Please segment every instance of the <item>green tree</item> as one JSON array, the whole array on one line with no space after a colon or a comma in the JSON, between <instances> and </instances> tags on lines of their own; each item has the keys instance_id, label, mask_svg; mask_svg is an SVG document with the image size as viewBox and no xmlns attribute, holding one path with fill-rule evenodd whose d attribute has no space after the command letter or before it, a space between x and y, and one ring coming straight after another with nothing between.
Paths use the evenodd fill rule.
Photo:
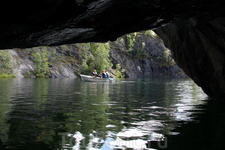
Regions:
<instances>
[{"instance_id":1,"label":"green tree","mask_svg":"<svg viewBox=\"0 0 225 150\"><path fill-rule=\"evenodd\" d=\"M42 71L44 75L49 75L49 67L48 66L49 54L48 50L45 48L42 52Z\"/></svg>"},{"instance_id":2,"label":"green tree","mask_svg":"<svg viewBox=\"0 0 225 150\"><path fill-rule=\"evenodd\" d=\"M120 64L117 64L116 67L116 78L124 78L126 76L123 74L125 71L125 70L121 68Z\"/></svg>"},{"instance_id":3,"label":"green tree","mask_svg":"<svg viewBox=\"0 0 225 150\"><path fill-rule=\"evenodd\" d=\"M95 43L90 43L90 50L91 52L95 57L97 49L97 44Z\"/></svg>"},{"instance_id":4,"label":"green tree","mask_svg":"<svg viewBox=\"0 0 225 150\"><path fill-rule=\"evenodd\" d=\"M50 72L49 70L48 63L49 57L49 53L46 47L42 49L42 53L41 54L38 52L33 52L32 57L33 55L32 59L34 63L35 67L35 70L34 74L35 74L37 78L42 78L48 76Z\"/></svg>"},{"instance_id":5,"label":"green tree","mask_svg":"<svg viewBox=\"0 0 225 150\"><path fill-rule=\"evenodd\" d=\"M125 36L126 41L126 45L128 50L133 49L134 43L136 39L136 34L137 36L136 32L128 34Z\"/></svg>"},{"instance_id":6,"label":"green tree","mask_svg":"<svg viewBox=\"0 0 225 150\"><path fill-rule=\"evenodd\" d=\"M99 74L102 70L108 69L112 67L112 64L109 58L109 56L110 48L108 43L91 43L90 45L90 49L89 49L91 53L88 53L88 52L84 50L83 53L83 60L82 64L79 68L80 73L85 74L90 74L95 68Z\"/></svg>"},{"instance_id":7,"label":"green tree","mask_svg":"<svg viewBox=\"0 0 225 150\"><path fill-rule=\"evenodd\" d=\"M12 62L13 58L8 52L7 50L2 51L4 50L0 51L0 74L11 74L13 72L13 68L14 66Z\"/></svg>"},{"instance_id":8,"label":"green tree","mask_svg":"<svg viewBox=\"0 0 225 150\"><path fill-rule=\"evenodd\" d=\"M35 73L38 74L40 73L42 60L40 53L36 52L35 51L32 55L33 57L33 61L35 65Z\"/></svg>"}]
</instances>

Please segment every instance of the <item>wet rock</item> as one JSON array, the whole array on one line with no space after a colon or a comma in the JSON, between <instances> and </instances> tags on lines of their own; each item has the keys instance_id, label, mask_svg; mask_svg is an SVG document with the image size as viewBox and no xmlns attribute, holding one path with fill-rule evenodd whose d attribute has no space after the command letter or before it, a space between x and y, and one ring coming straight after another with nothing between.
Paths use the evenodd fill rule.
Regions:
<instances>
[{"instance_id":1,"label":"wet rock","mask_svg":"<svg viewBox=\"0 0 225 150\"><path fill-rule=\"evenodd\" d=\"M205 20L204 23L198 22L198 18L193 18L197 21L194 25L192 20L188 20L180 22L174 23L156 30L157 34L162 38L166 46L172 50L174 58L179 66L200 86L201 86L205 93L206 93L211 97L218 100L223 101L225 100L225 70L225 50L224 33L225 18L217 17L219 18ZM199 18L200 20L203 18Z\"/></svg>"}]
</instances>

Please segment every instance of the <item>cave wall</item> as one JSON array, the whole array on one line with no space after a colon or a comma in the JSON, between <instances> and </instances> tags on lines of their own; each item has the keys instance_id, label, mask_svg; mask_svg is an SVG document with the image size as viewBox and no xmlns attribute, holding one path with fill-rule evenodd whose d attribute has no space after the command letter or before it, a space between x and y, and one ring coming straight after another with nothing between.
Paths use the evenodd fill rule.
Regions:
<instances>
[{"instance_id":1,"label":"cave wall","mask_svg":"<svg viewBox=\"0 0 225 150\"><path fill-rule=\"evenodd\" d=\"M220 17L210 20L202 22L202 21L198 22L198 17L194 17L189 19L185 21L180 21L176 23L171 24L154 31L163 39L165 45L172 50L174 59L181 68L200 86L201 86L205 93L207 93L210 97L224 102L225 92L225 44L224 38L225 32L225 18Z\"/></svg>"},{"instance_id":2,"label":"cave wall","mask_svg":"<svg viewBox=\"0 0 225 150\"><path fill-rule=\"evenodd\" d=\"M30 1L26 0L10 0L1 4L2 8L0 11L1 24L0 25L0 49L17 48L27 48L37 46L52 46L72 43L91 42L106 42L109 40L113 41L125 34L142 30L154 29L175 21L187 19L197 14L209 15L208 13L217 15L224 11L225 2L220 0L173 0L167 1L169 0L34 0Z\"/></svg>"}]
</instances>

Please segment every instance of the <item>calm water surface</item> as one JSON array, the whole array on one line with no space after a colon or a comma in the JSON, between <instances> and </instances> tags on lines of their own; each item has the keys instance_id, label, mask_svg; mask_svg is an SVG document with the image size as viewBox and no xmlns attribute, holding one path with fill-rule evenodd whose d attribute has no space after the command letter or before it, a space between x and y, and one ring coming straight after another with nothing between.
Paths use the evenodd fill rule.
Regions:
<instances>
[{"instance_id":1,"label":"calm water surface","mask_svg":"<svg viewBox=\"0 0 225 150\"><path fill-rule=\"evenodd\" d=\"M136 149L140 150L149 149L210 149L212 148L223 149L224 135L225 117L224 106L210 100L196 84L191 79L147 79L125 80L118 81L114 83L105 83L83 82L78 79L0 79L0 150L10 149L21 150L55 150L68 149L77 150L82 149L95 150L100 149L104 150L121 149Z\"/></svg>"}]
</instances>

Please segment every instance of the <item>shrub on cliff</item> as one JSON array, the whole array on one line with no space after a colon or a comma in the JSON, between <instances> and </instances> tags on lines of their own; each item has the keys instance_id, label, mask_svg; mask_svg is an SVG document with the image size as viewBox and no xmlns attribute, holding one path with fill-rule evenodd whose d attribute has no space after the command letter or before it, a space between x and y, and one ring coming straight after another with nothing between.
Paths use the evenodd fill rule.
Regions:
<instances>
[{"instance_id":1,"label":"shrub on cliff","mask_svg":"<svg viewBox=\"0 0 225 150\"><path fill-rule=\"evenodd\" d=\"M35 67L35 69L34 73L37 78L41 78L46 77L48 76L50 72L49 71L48 62L49 58L49 54L47 49L45 48L47 47L44 47L41 52L41 55L40 53L36 51L32 53L32 59L34 63Z\"/></svg>"},{"instance_id":2,"label":"shrub on cliff","mask_svg":"<svg viewBox=\"0 0 225 150\"><path fill-rule=\"evenodd\" d=\"M1 51L0 52L0 78L11 78L11 76L13 72L14 65L13 62L14 58L9 54L8 50L3 50ZM15 75L12 76L15 77Z\"/></svg>"},{"instance_id":3,"label":"shrub on cliff","mask_svg":"<svg viewBox=\"0 0 225 150\"><path fill-rule=\"evenodd\" d=\"M120 64L117 64L116 67L116 78L124 78L126 76L123 74L125 71L125 70L121 68Z\"/></svg>"},{"instance_id":4,"label":"shrub on cliff","mask_svg":"<svg viewBox=\"0 0 225 150\"><path fill-rule=\"evenodd\" d=\"M132 33L125 35L126 45L126 46L128 50L133 49L134 43L136 39L136 32L133 33Z\"/></svg>"},{"instance_id":5,"label":"shrub on cliff","mask_svg":"<svg viewBox=\"0 0 225 150\"><path fill-rule=\"evenodd\" d=\"M42 60L41 57L40 53L36 52L35 52L32 54L33 58L32 56L33 60L33 61L35 65L35 72L36 74L40 73Z\"/></svg>"}]
</instances>

